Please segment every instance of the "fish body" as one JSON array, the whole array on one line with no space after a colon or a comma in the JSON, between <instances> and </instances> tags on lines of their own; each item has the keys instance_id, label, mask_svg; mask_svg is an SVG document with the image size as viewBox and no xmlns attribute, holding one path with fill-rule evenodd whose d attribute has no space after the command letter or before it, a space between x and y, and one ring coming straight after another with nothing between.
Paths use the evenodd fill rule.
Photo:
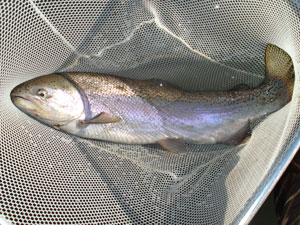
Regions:
<instances>
[{"instance_id":1,"label":"fish body","mask_svg":"<svg viewBox=\"0 0 300 225\"><path fill-rule=\"evenodd\" d=\"M130 144L146 144L155 143L162 139L169 138L175 139L179 138L189 143L198 143L207 144L226 143L241 129L249 126L249 122L279 109L288 101L288 94L283 82L273 80L260 87L259 89L244 91L237 91L218 93L214 92L202 93L185 92L171 87L162 87L154 83L143 81L132 80L105 75L82 73L67 73L62 75L67 79L73 82L84 92L86 100L89 105L80 120L87 120L96 116L101 112L105 112L120 117L120 121L116 123L92 124L83 128L77 125L78 120L73 123L60 126L61 129L67 132L81 137L111 141Z\"/></svg>"},{"instance_id":2,"label":"fish body","mask_svg":"<svg viewBox=\"0 0 300 225\"><path fill-rule=\"evenodd\" d=\"M108 75L85 73L62 73L42 76L26 82L16 87L11 94L13 103L23 111L46 124L74 135L81 137L130 144L145 144L160 143L165 149L177 152L184 152L184 143L213 144L239 144L249 130L249 123L261 117L271 113L283 107L290 99L291 95L289 79L283 77L282 73L267 77L266 81L259 88L244 90L235 90L224 92L205 92L185 91L166 85L162 85L149 81L135 80ZM275 74L274 68L268 68L266 72Z\"/></svg>"}]
</instances>

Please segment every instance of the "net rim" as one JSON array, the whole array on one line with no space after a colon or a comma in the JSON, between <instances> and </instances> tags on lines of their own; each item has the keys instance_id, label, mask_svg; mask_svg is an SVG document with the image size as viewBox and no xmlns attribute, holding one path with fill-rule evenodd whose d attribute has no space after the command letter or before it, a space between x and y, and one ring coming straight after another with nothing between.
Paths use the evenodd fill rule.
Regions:
<instances>
[{"instance_id":1,"label":"net rim","mask_svg":"<svg viewBox=\"0 0 300 225\"><path fill-rule=\"evenodd\" d=\"M271 176L265 178L266 182L261 182L260 186L259 187L252 196L250 201L248 201L246 205L243 209L238 215L238 216L233 223L234 224L249 224L262 205L268 197L279 180L293 159L300 147L300 132L295 139L291 144L283 158L279 162L278 166L274 167L275 169L271 174Z\"/></svg>"}]
</instances>

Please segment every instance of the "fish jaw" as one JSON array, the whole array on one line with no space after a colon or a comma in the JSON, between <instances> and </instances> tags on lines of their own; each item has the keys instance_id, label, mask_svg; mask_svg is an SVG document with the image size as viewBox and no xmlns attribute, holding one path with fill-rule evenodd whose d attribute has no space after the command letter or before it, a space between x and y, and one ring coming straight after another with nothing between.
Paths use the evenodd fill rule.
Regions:
<instances>
[{"instance_id":1,"label":"fish jaw","mask_svg":"<svg viewBox=\"0 0 300 225\"><path fill-rule=\"evenodd\" d=\"M37 105L33 103L31 99L26 97L16 95L12 95L11 98L12 101L14 105L18 107L20 110L29 114L35 114L35 113L37 110Z\"/></svg>"},{"instance_id":2,"label":"fish jaw","mask_svg":"<svg viewBox=\"0 0 300 225\"><path fill-rule=\"evenodd\" d=\"M48 119L46 119L44 115L48 113L43 111L39 106L40 103L39 100L31 97L26 97L14 95L15 96L11 96L11 99L14 105L18 108L23 112L28 115L48 125L55 127L57 127L65 123L71 122L69 121L59 122L54 120Z\"/></svg>"},{"instance_id":3,"label":"fish jaw","mask_svg":"<svg viewBox=\"0 0 300 225\"><path fill-rule=\"evenodd\" d=\"M31 116L36 117L40 120L42 120L44 119L40 116L42 113L43 112L40 106L42 103L41 101L33 96L27 95L11 95L11 99L14 105L18 108L23 112ZM44 113L45 115L45 112Z\"/></svg>"}]
</instances>

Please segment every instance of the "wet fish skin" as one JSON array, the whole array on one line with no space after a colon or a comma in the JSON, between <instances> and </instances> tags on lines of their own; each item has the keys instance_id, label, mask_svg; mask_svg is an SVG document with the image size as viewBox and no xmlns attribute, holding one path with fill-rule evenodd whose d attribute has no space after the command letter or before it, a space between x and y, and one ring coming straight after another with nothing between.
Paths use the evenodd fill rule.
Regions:
<instances>
[{"instance_id":1,"label":"wet fish skin","mask_svg":"<svg viewBox=\"0 0 300 225\"><path fill-rule=\"evenodd\" d=\"M84 90L89 106L90 112L85 113L90 117L94 117L101 112L107 112L122 118L122 120L118 123L98 125L91 125L84 130L78 130L76 135L89 138L106 140L124 143L137 144L145 144L154 143L161 139L168 138L180 138L189 143L215 144L216 143L228 143L230 139L235 139L236 133L244 127L249 127L249 122L277 110L287 103L289 96L284 83L280 80L274 79L270 80L257 89L242 91L220 92L186 92L170 87L161 87L154 83L150 83L146 81L139 81L98 74L83 74L67 73L63 75L68 79L71 80L82 90ZM74 132L75 126L71 128L64 127L64 128ZM99 83L104 88L98 88Z\"/></svg>"},{"instance_id":2,"label":"wet fish skin","mask_svg":"<svg viewBox=\"0 0 300 225\"><path fill-rule=\"evenodd\" d=\"M285 73L276 73L278 64L274 63L275 59L267 54L275 50L272 45L270 50L266 52L266 63L267 79L259 88L245 90L236 90L225 92L190 92L177 89L170 86L161 86L154 82L129 79L106 75L87 73L69 73L45 75L26 82L16 87L11 93L13 103L26 113L46 124L66 132L80 137L110 141L129 144L144 144L159 143L166 149L183 147L179 140L189 143L210 144L220 143L227 144L239 144L248 131L250 122L275 111L284 106L291 98L292 81L287 75L293 72L287 68ZM45 91L47 97L38 95L39 90ZM279 66L292 67L287 62ZM104 114L108 115L104 120L99 118ZM183 149L175 149L179 153ZM173 145L170 141L177 143ZM269 68L269 64L274 68Z\"/></svg>"}]
</instances>

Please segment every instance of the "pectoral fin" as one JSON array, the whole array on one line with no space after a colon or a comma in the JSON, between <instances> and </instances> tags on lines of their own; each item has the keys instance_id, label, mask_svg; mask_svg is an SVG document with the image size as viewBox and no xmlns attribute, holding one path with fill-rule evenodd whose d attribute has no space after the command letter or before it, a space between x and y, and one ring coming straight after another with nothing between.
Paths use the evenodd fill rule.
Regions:
<instances>
[{"instance_id":1,"label":"pectoral fin","mask_svg":"<svg viewBox=\"0 0 300 225\"><path fill-rule=\"evenodd\" d=\"M107 112L102 112L96 116L90 119L86 120L84 120L80 121L80 126L85 127L90 124L99 124L114 123L118 122L122 119L121 118L112 114L106 113Z\"/></svg>"},{"instance_id":2,"label":"pectoral fin","mask_svg":"<svg viewBox=\"0 0 300 225\"><path fill-rule=\"evenodd\" d=\"M118 122L122 119L121 118L112 114L107 113L105 112L101 112L101 113L89 120L85 120L85 123L92 124L97 124L114 123Z\"/></svg>"},{"instance_id":3,"label":"pectoral fin","mask_svg":"<svg viewBox=\"0 0 300 225\"><path fill-rule=\"evenodd\" d=\"M166 150L171 152L179 154L180 153L185 153L186 151L185 143L182 139L176 138L169 138L167 139L162 139L157 142L160 145Z\"/></svg>"}]
</instances>

